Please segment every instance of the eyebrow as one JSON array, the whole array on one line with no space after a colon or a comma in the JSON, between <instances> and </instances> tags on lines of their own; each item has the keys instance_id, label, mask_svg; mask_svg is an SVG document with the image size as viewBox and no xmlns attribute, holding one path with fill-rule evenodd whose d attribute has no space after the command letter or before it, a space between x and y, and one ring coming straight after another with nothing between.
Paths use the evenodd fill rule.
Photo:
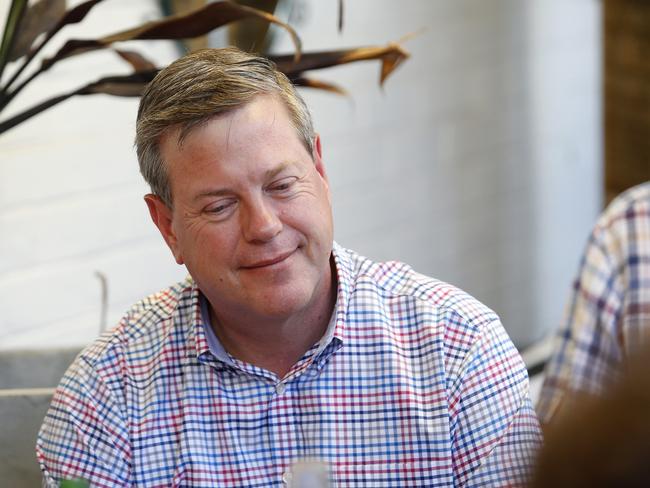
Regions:
<instances>
[{"instance_id":1,"label":"eyebrow","mask_svg":"<svg viewBox=\"0 0 650 488\"><path fill-rule=\"evenodd\" d=\"M221 196L230 195L234 192L227 188L222 189L214 190L208 190L201 192L194 197L192 200L197 201L205 197L214 197Z\"/></svg>"},{"instance_id":2,"label":"eyebrow","mask_svg":"<svg viewBox=\"0 0 650 488\"><path fill-rule=\"evenodd\" d=\"M275 177L294 164L294 163L286 161L281 163L276 167L272 169L267 170L264 174L264 179L266 180L271 179Z\"/></svg>"},{"instance_id":3,"label":"eyebrow","mask_svg":"<svg viewBox=\"0 0 650 488\"><path fill-rule=\"evenodd\" d=\"M196 195L193 200L197 201L205 197L215 197L222 196L231 195L235 192L229 188L221 188L219 189L212 189L201 192ZM284 162L273 168L265 171L262 178L266 181L275 177L284 171L295 163L289 162Z\"/></svg>"}]
</instances>

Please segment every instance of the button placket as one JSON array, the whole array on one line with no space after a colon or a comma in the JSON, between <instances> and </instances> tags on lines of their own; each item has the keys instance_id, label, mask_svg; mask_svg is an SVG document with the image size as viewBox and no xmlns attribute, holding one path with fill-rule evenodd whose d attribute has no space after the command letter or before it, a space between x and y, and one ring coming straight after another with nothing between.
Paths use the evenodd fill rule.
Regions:
<instances>
[{"instance_id":1,"label":"button placket","mask_svg":"<svg viewBox=\"0 0 650 488\"><path fill-rule=\"evenodd\" d=\"M285 470L290 467L284 464L292 460L300 458L303 443L300 428L296 421L296 413L294 407L294 397L295 391L287 378L278 379L270 385L269 391L270 395L268 405L268 412L266 422L268 426L268 437L273 451L281 453L283 459L279 464L278 476L284 480L290 474Z\"/></svg>"}]
</instances>

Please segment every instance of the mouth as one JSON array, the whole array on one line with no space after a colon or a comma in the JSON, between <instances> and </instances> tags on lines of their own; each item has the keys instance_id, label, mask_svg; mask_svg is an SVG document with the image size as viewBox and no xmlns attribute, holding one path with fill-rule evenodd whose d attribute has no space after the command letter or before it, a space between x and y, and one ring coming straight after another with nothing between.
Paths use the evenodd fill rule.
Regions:
<instances>
[{"instance_id":1,"label":"mouth","mask_svg":"<svg viewBox=\"0 0 650 488\"><path fill-rule=\"evenodd\" d=\"M283 262L289 258L295 251L295 249L267 258L259 260L241 267L242 269L249 270L259 269L263 268L270 267Z\"/></svg>"}]
</instances>

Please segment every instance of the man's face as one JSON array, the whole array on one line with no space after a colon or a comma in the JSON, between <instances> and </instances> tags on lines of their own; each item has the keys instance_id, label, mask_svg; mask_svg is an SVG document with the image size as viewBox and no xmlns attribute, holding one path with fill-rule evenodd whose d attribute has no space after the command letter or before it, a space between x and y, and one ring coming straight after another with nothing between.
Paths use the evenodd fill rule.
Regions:
<instances>
[{"instance_id":1,"label":"man's face","mask_svg":"<svg viewBox=\"0 0 650 488\"><path fill-rule=\"evenodd\" d=\"M192 130L182 145L178 146L178 133L170 133L162 139L161 154L167 166L174 203L170 210L155 196L146 197L151 214L180 265L184 263L218 315L241 320L260 318L286 318L306 310L316 299L329 291L332 285L329 261L333 238L332 216L328 185L321 158L320 140L316 141L314 154L309 154L299 138L281 101L270 95L257 97L248 104Z\"/></svg>"}]
</instances>

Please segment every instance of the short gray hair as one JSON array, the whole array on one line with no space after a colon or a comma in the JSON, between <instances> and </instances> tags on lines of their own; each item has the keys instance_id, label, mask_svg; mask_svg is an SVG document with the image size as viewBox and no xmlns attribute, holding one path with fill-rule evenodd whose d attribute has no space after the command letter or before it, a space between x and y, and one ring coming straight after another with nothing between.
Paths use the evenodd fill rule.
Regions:
<instances>
[{"instance_id":1,"label":"short gray hair","mask_svg":"<svg viewBox=\"0 0 650 488\"><path fill-rule=\"evenodd\" d=\"M192 129L218 115L226 113L249 103L258 95L269 94L277 95L285 105L299 137L311 155L313 151L314 133L311 116L305 103L287 77L276 69L275 64L266 58L245 52L235 48L200 49L180 58L159 72L145 90L141 99L137 117L135 145L141 173L151 188L152 193L160 197L169 207L173 204L167 169L160 153L160 139L167 131L180 129L179 144Z\"/></svg>"}]
</instances>

